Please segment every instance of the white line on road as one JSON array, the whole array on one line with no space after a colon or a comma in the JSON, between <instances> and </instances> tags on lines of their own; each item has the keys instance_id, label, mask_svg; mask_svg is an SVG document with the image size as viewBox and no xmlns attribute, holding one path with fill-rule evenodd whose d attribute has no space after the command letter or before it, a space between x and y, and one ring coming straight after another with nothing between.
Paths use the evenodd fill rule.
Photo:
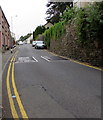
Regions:
<instances>
[{"instance_id":1,"label":"white line on road","mask_svg":"<svg viewBox=\"0 0 103 120\"><path fill-rule=\"evenodd\" d=\"M41 56L41 58L45 59L46 61L50 62L50 60L49 60L45 57Z\"/></svg>"},{"instance_id":2,"label":"white line on road","mask_svg":"<svg viewBox=\"0 0 103 120\"><path fill-rule=\"evenodd\" d=\"M38 61L35 57L32 57L37 63Z\"/></svg>"}]
</instances>

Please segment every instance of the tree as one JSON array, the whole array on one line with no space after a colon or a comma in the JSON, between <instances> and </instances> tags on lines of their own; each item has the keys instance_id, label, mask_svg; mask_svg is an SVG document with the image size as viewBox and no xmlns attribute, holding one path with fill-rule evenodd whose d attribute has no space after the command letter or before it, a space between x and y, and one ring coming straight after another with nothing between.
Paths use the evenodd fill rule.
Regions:
<instances>
[{"instance_id":1,"label":"tree","mask_svg":"<svg viewBox=\"0 0 103 120\"><path fill-rule=\"evenodd\" d=\"M39 34L40 34L44 33L45 29L45 27L43 26L38 26L33 33L33 39L35 40Z\"/></svg>"},{"instance_id":2,"label":"tree","mask_svg":"<svg viewBox=\"0 0 103 120\"><path fill-rule=\"evenodd\" d=\"M28 33L27 35L23 36L22 35L19 39L19 41L24 41L32 35L32 33Z\"/></svg>"},{"instance_id":3,"label":"tree","mask_svg":"<svg viewBox=\"0 0 103 120\"><path fill-rule=\"evenodd\" d=\"M67 7L72 8L73 6L73 2L48 2L46 6L48 7L48 11L47 9L46 14L50 16L47 16L46 21L53 23L53 24L59 22L60 18L60 15L63 15L63 13L66 9Z\"/></svg>"}]
</instances>

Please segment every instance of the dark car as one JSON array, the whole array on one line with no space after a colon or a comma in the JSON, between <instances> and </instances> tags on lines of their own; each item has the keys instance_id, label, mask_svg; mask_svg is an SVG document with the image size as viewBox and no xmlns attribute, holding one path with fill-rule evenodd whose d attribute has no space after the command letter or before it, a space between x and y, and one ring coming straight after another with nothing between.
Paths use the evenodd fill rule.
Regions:
<instances>
[{"instance_id":1,"label":"dark car","mask_svg":"<svg viewBox=\"0 0 103 120\"><path fill-rule=\"evenodd\" d=\"M44 42L45 41L36 41L35 48L38 49L42 49L46 48L46 46Z\"/></svg>"}]
</instances>

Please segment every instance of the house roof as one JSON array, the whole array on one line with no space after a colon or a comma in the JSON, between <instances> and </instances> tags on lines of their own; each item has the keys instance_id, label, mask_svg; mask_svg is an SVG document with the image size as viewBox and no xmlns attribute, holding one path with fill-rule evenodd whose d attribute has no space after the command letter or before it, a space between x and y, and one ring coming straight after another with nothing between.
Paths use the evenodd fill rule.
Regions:
<instances>
[{"instance_id":1,"label":"house roof","mask_svg":"<svg viewBox=\"0 0 103 120\"><path fill-rule=\"evenodd\" d=\"M50 22L48 22L43 26L46 26L48 24L54 25Z\"/></svg>"}]
</instances>

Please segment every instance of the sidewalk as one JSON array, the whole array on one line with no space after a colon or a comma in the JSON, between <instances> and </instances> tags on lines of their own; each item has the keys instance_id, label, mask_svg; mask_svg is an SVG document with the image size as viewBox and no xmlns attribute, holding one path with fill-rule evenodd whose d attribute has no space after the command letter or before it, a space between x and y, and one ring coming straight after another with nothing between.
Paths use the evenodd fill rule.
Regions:
<instances>
[{"instance_id":1,"label":"sidewalk","mask_svg":"<svg viewBox=\"0 0 103 120\"><path fill-rule=\"evenodd\" d=\"M0 120L2 117L2 54L0 50Z\"/></svg>"},{"instance_id":2,"label":"sidewalk","mask_svg":"<svg viewBox=\"0 0 103 120\"><path fill-rule=\"evenodd\" d=\"M0 50L0 120L2 117L2 75L6 65L7 64L9 59L10 59L17 49L16 47L13 51L12 55L10 51L10 50L4 52L6 53L2 53Z\"/></svg>"}]
</instances>

